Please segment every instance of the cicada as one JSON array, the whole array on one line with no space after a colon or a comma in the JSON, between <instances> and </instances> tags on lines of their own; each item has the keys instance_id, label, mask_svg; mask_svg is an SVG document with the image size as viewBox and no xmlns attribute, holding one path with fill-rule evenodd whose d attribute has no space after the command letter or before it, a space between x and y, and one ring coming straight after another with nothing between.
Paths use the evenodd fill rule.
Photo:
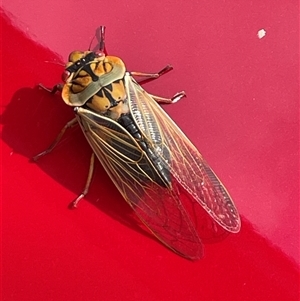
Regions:
<instances>
[{"instance_id":1,"label":"cicada","mask_svg":"<svg viewBox=\"0 0 300 301\"><path fill-rule=\"evenodd\" d=\"M35 157L35 160L51 151L59 141L67 128L78 122L93 151L88 179L84 190L73 203L74 207L87 193L93 176L94 153L123 197L144 224L160 241L179 255L193 260L201 258L204 253L199 232L200 217L196 213L204 210L214 224L227 232L238 233L241 225L239 214L228 192L193 144L161 107L158 103L174 103L185 96L184 92L177 93L170 99L152 95L145 91L141 85L135 78L140 75L150 79L156 78L172 69L170 65L154 74L127 71L124 63L119 57L106 55L105 46L105 26L100 26L100 48L96 51L75 51L71 53L63 75L64 84L55 86L50 92L60 90L65 103L74 108L75 118L67 124L49 148Z\"/></svg>"}]
</instances>

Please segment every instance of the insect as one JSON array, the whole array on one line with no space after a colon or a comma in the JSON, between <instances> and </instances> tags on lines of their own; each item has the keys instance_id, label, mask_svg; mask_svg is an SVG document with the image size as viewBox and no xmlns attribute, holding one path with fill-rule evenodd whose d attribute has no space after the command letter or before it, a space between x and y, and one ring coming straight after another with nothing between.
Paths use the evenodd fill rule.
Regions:
<instances>
[{"instance_id":1,"label":"insect","mask_svg":"<svg viewBox=\"0 0 300 301\"><path fill-rule=\"evenodd\" d=\"M84 191L72 203L75 208L79 201L87 194L93 173L95 154L121 194L140 219L161 242L181 256L194 260L203 257L203 247L200 238L197 212L204 210L211 220L213 225L232 233L238 233L241 225L239 214L230 196L218 178L195 147L161 107L158 103L174 103L185 96L184 92L177 93L170 99L152 95L145 91L134 77L139 76L152 80L171 70L171 66L166 67L156 74L149 74L137 72L128 72L122 60L118 57L105 55L105 26L100 26L100 46L98 51L75 51L71 53L63 75L64 84L55 86L52 90L43 87L53 93L60 89L64 103L74 108L75 118L64 127L56 139L48 149L33 158L36 159L52 151L68 128L78 122L93 151L89 173Z\"/></svg>"}]
</instances>

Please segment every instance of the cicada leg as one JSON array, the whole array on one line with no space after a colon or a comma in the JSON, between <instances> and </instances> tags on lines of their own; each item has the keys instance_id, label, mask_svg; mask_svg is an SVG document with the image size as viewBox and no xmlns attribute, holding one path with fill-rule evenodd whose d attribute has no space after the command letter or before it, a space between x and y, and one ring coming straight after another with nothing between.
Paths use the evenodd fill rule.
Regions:
<instances>
[{"instance_id":1,"label":"cicada leg","mask_svg":"<svg viewBox=\"0 0 300 301\"><path fill-rule=\"evenodd\" d=\"M158 96L153 95L148 93L156 102L161 103L169 104L173 104L177 102L184 97L186 97L186 95L184 91L182 91L177 93L171 98L165 98Z\"/></svg>"},{"instance_id":2,"label":"cicada leg","mask_svg":"<svg viewBox=\"0 0 300 301\"><path fill-rule=\"evenodd\" d=\"M73 126L77 123L77 119L75 118L74 118L63 127L59 134L50 146L44 151L40 153L32 158L33 161L36 161L41 157L51 152L59 142L63 136L67 129ZM94 153L93 153L90 160L90 163L88 175L85 186L82 192L75 200L71 202L70 207L71 208L76 208L79 201L87 195L91 182L94 170L94 161L95 161L94 157Z\"/></svg>"},{"instance_id":3,"label":"cicada leg","mask_svg":"<svg viewBox=\"0 0 300 301\"><path fill-rule=\"evenodd\" d=\"M156 73L150 73L134 72L130 72L131 75L136 76L142 77L146 77L147 79L137 82L141 85L156 79L172 70L174 68L170 65L165 66L163 69ZM177 102L182 98L186 96L185 92L183 91L177 93L171 98L166 98L158 96L153 95L148 93L153 99L159 103L172 104L176 103Z\"/></svg>"},{"instance_id":4,"label":"cicada leg","mask_svg":"<svg viewBox=\"0 0 300 301\"><path fill-rule=\"evenodd\" d=\"M64 134L68 128L72 127L73 125L77 123L77 119L75 118L74 118L65 125L60 132L56 138L48 148L44 151L40 153L32 158L33 161L36 161L41 157L51 152L59 142ZM39 84L38 87L52 94L54 94L58 91L61 91L63 86L62 84L58 84L56 85L51 89L46 87L42 84Z\"/></svg>"},{"instance_id":5,"label":"cicada leg","mask_svg":"<svg viewBox=\"0 0 300 301\"><path fill-rule=\"evenodd\" d=\"M94 170L94 165L95 157L94 153L92 153L90 161L90 163L88 175L84 189L80 195L73 201L71 203L69 207L72 208L77 208L78 203L86 196L89 190L90 185L91 183Z\"/></svg>"},{"instance_id":6,"label":"cicada leg","mask_svg":"<svg viewBox=\"0 0 300 301\"><path fill-rule=\"evenodd\" d=\"M65 125L60 132L56 138L48 148L42 152L32 158L33 161L36 161L41 157L49 153L54 149L61 139L65 133L67 129L72 127L73 126L77 123L77 119L75 118L74 118Z\"/></svg>"},{"instance_id":7,"label":"cicada leg","mask_svg":"<svg viewBox=\"0 0 300 301\"><path fill-rule=\"evenodd\" d=\"M38 87L52 94L54 94L58 91L62 91L63 85L64 84L59 84L55 85L52 89L46 87L42 84L39 84Z\"/></svg>"},{"instance_id":8,"label":"cicada leg","mask_svg":"<svg viewBox=\"0 0 300 301\"><path fill-rule=\"evenodd\" d=\"M163 69L156 73L151 73L135 72L130 72L130 74L134 76L145 77L149 78L149 80L155 79L159 77L164 74L168 73L169 71L173 70L173 67L171 65L167 65L167 66L163 68Z\"/></svg>"},{"instance_id":9,"label":"cicada leg","mask_svg":"<svg viewBox=\"0 0 300 301\"><path fill-rule=\"evenodd\" d=\"M36 161L41 157L51 152L57 145L62 138L66 131L68 129L72 127L78 122L76 118L74 118L65 125L60 132L56 138L48 148L42 152L32 158L33 161ZM90 160L90 163L88 175L85 186L81 194L73 201L71 203L69 207L72 208L76 208L80 200L86 196L89 190L94 170L94 160L95 162L94 156L95 158L94 153L93 153ZM39 87L48 92L54 94L58 91L61 91L63 86L62 84L58 84L56 85L51 89L48 88L41 84L39 84Z\"/></svg>"}]
</instances>

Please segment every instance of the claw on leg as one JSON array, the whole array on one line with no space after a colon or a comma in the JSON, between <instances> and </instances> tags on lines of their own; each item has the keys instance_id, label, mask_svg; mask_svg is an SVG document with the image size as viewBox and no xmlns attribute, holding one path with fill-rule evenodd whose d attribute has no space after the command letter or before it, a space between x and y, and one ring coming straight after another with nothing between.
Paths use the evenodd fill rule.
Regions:
<instances>
[{"instance_id":1,"label":"claw on leg","mask_svg":"<svg viewBox=\"0 0 300 301\"><path fill-rule=\"evenodd\" d=\"M160 76L164 74L168 73L168 72L173 70L173 67L170 65L168 65L160 71L158 72L158 76Z\"/></svg>"},{"instance_id":2,"label":"claw on leg","mask_svg":"<svg viewBox=\"0 0 300 301\"><path fill-rule=\"evenodd\" d=\"M172 102L171 103L173 104L177 102L181 99L185 97L186 97L186 95L184 91L182 91L177 93L171 98Z\"/></svg>"}]
</instances>

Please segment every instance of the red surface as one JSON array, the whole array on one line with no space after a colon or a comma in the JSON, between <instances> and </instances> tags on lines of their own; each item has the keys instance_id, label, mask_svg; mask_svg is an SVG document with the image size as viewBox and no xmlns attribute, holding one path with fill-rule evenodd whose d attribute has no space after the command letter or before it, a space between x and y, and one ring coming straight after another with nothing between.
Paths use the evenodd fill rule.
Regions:
<instances>
[{"instance_id":1,"label":"red surface","mask_svg":"<svg viewBox=\"0 0 300 301\"><path fill-rule=\"evenodd\" d=\"M253 1L248 5L216 1L194 4L166 2L163 8L157 0L152 3L117 4L112 1L96 9L96 4L83 2L71 2L44 4L23 3L16 1L4 6L17 16L17 22L46 45L66 58L68 53L77 48L86 49L96 28L100 24L107 25L107 48L109 53L121 56L130 70L155 71L171 62L176 70L145 87L154 94L170 96L177 91L185 89L189 97L166 109L199 149L229 189L242 216L242 231L238 234L229 236L222 241L205 245L205 257L197 262L190 262L172 253L139 227L129 209L99 165L89 194L78 210L70 211L66 206L81 191L87 173L90 150L78 128L70 130L55 151L34 165L27 160L46 147L56 136L61 127L72 118L73 113L57 96L53 97L33 87L40 82L51 86L59 81L62 67L48 62L59 61L56 55L31 40L12 26L10 18L4 18L2 41L2 146L2 220L3 300L267 300L299 300L299 237L298 150L298 43L297 5L272 2L272 6ZM260 40L256 34L262 27L268 33ZM39 21L32 17L32 10L39 16Z\"/></svg>"}]
</instances>

